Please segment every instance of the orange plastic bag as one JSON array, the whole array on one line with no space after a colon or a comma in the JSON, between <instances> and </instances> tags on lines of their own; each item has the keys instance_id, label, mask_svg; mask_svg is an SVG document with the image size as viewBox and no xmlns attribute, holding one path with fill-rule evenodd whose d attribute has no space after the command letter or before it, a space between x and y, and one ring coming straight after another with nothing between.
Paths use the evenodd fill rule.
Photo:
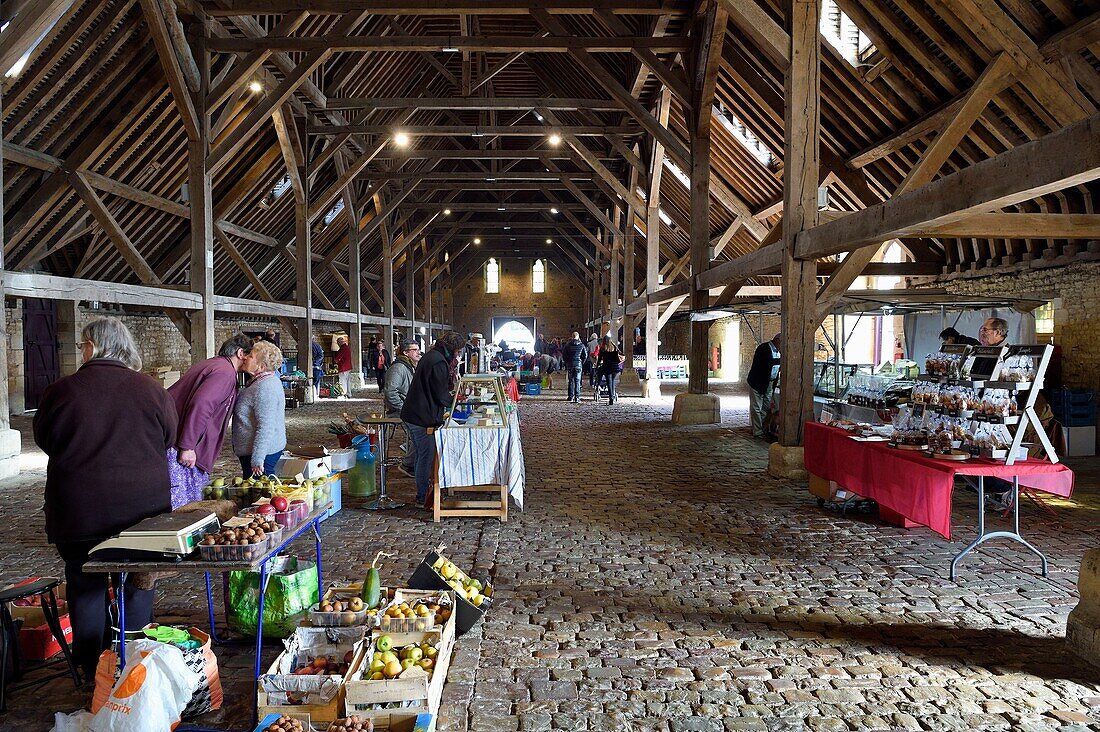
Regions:
<instances>
[{"instance_id":1,"label":"orange plastic bag","mask_svg":"<svg viewBox=\"0 0 1100 732\"><path fill-rule=\"evenodd\" d=\"M200 649L182 651L188 668L200 675L200 683L183 712L182 717L188 720L207 712L220 709L223 701L223 695L218 666L209 635L192 626L188 631L192 638L203 644ZM101 654L97 666L95 678L96 682L90 711L94 714L106 703L119 676L118 657L114 650L109 649Z\"/></svg>"}]
</instances>

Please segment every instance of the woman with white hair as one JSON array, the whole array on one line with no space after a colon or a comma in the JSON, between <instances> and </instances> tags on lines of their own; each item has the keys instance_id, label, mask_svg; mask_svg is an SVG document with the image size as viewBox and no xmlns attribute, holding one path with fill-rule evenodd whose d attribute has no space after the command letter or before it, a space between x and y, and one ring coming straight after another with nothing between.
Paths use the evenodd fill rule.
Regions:
<instances>
[{"instance_id":1,"label":"woman with white hair","mask_svg":"<svg viewBox=\"0 0 1100 732\"><path fill-rule=\"evenodd\" d=\"M171 510L170 481L164 455L176 439L177 415L171 400L160 384L140 371L142 362L131 334L120 320L110 317L93 320L84 327L79 348L84 362L76 373L48 385L33 421L34 442L48 455L44 510L47 540L55 545L64 562L74 658L89 681L93 679L99 654L107 648L111 638L105 633L108 580L105 574L86 574L81 570L93 546L150 516ZM126 584L126 628L136 631L152 621L153 590L138 590L133 582Z\"/></svg>"},{"instance_id":2,"label":"woman with white hair","mask_svg":"<svg viewBox=\"0 0 1100 732\"><path fill-rule=\"evenodd\" d=\"M275 466L286 444L285 413L285 398L283 388L276 372L282 363L282 353L278 347L266 341L259 341L244 358L243 369L252 376L250 384L239 393L234 407L231 439L234 453L240 460L244 477L274 474Z\"/></svg>"}]
</instances>

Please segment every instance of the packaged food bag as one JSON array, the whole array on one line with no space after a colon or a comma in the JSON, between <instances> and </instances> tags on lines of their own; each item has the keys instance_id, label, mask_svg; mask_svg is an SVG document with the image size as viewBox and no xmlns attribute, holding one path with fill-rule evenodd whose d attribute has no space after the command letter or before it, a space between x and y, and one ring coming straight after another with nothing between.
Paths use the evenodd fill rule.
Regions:
<instances>
[{"instance_id":1,"label":"packaged food bag","mask_svg":"<svg viewBox=\"0 0 1100 732\"><path fill-rule=\"evenodd\" d=\"M222 707L223 696L217 659L213 651L209 635L194 627L188 629L190 636L199 644L198 648L180 650L188 667L199 676L200 680L190 700L182 712L182 718L191 719ZM96 713L107 701L113 687L120 676L117 655L113 649L109 649L101 654L96 671L95 688L91 705L92 714Z\"/></svg>"},{"instance_id":2,"label":"packaged food bag","mask_svg":"<svg viewBox=\"0 0 1100 732\"><path fill-rule=\"evenodd\" d=\"M94 715L89 726L90 732L169 732L180 720L182 713L200 682L200 677L187 666L181 650L174 646L150 640L139 640L127 645L128 654L127 663L103 707Z\"/></svg>"},{"instance_id":3,"label":"packaged food bag","mask_svg":"<svg viewBox=\"0 0 1100 732\"><path fill-rule=\"evenodd\" d=\"M310 607L319 602L318 574L315 562L288 556L275 558L269 576L264 609L264 637L284 639L293 632ZM255 637L258 619L259 597L259 573L250 571L231 571L224 591L228 627L239 633Z\"/></svg>"}]
</instances>

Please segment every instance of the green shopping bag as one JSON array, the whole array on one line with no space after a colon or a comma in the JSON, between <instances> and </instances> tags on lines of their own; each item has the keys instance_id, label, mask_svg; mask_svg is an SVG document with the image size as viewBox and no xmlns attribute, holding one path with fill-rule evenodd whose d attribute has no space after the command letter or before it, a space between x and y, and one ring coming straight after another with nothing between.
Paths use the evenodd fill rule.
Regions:
<instances>
[{"instance_id":1,"label":"green shopping bag","mask_svg":"<svg viewBox=\"0 0 1100 732\"><path fill-rule=\"evenodd\" d=\"M315 561L301 560L294 556L281 556L275 558L268 582L264 608L264 638L285 638L291 633L312 606L319 602L318 589L318 571ZM224 595L227 623L232 630L247 636L255 636L258 618L259 596L259 573L251 571L231 571L228 575L224 588Z\"/></svg>"}]
</instances>

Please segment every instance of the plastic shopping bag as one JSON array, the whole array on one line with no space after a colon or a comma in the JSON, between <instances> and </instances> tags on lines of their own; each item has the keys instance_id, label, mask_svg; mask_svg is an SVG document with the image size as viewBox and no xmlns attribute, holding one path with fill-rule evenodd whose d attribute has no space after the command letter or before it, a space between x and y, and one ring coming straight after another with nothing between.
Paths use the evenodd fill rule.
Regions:
<instances>
[{"instance_id":1,"label":"plastic shopping bag","mask_svg":"<svg viewBox=\"0 0 1100 732\"><path fill-rule=\"evenodd\" d=\"M114 686L106 703L94 716L89 727L91 732L168 732L179 723L181 715L200 682L200 676L188 667L179 648L154 641L140 640L127 644L127 663L119 680Z\"/></svg>"},{"instance_id":2,"label":"plastic shopping bag","mask_svg":"<svg viewBox=\"0 0 1100 732\"><path fill-rule=\"evenodd\" d=\"M190 669L199 675L200 681L181 716L185 719L191 719L211 711L221 708L223 697L217 659L212 649L210 636L197 628L188 628L191 638L201 644L197 649L181 650L185 662ZM113 649L108 649L101 654L97 665L94 692L91 705L93 715L103 707L120 675L117 654Z\"/></svg>"},{"instance_id":3,"label":"plastic shopping bag","mask_svg":"<svg viewBox=\"0 0 1100 732\"><path fill-rule=\"evenodd\" d=\"M271 638L285 638L293 632L310 607L319 602L317 568L315 562L300 560L296 557L276 557L269 577L264 608L264 636ZM225 606L227 610L227 623L232 630L248 636L255 636L258 618L259 596L259 572L233 571L228 573L228 582L225 593Z\"/></svg>"},{"instance_id":4,"label":"plastic shopping bag","mask_svg":"<svg viewBox=\"0 0 1100 732\"><path fill-rule=\"evenodd\" d=\"M55 725L50 732L88 732L88 726L93 716L92 714L85 710L80 710L71 714L55 713Z\"/></svg>"}]
</instances>

